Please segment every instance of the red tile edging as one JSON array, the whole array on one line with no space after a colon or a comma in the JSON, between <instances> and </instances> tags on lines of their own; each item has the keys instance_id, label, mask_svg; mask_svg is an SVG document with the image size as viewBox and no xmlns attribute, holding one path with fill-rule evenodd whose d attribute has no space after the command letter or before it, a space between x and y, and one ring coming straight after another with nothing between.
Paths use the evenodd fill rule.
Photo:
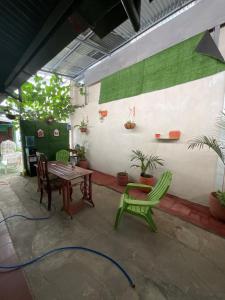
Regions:
<instances>
[{"instance_id":1,"label":"red tile edging","mask_svg":"<svg viewBox=\"0 0 225 300\"><path fill-rule=\"evenodd\" d=\"M198 226L201 228L225 238L225 223L215 219L211 215L208 207L200 204L191 202L173 195L168 194L160 201L160 204L156 207L165 212L178 217L183 220ZM114 176L107 174L94 170L92 177L93 183L100 185L110 188L118 192L123 193L125 187L118 185ZM132 195L140 199L146 199L146 193L135 190L137 191L132 191Z\"/></svg>"}]
</instances>

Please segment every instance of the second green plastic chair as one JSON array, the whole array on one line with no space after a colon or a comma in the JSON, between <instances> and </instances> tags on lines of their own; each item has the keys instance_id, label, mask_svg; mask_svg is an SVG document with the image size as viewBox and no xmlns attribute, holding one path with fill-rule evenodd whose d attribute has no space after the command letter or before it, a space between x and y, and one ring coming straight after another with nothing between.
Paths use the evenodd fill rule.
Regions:
<instances>
[{"instance_id":1,"label":"second green plastic chair","mask_svg":"<svg viewBox=\"0 0 225 300\"><path fill-rule=\"evenodd\" d=\"M165 171L162 175L155 186L153 187L147 185L135 183L129 183L126 188L124 193L121 197L120 205L119 206L116 217L114 228L117 229L122 216L124 212L128 213L144 218L147 222L152 231L156 231L157 229L152 217L153 212L152 208L159 203L162 198L166 193L170 185L172 178L172 173L169 171ZM133 197L128 193L132 189L145 189L149 187L149 193L146 200L138 199Z\"/></svg>"}]
</instances>

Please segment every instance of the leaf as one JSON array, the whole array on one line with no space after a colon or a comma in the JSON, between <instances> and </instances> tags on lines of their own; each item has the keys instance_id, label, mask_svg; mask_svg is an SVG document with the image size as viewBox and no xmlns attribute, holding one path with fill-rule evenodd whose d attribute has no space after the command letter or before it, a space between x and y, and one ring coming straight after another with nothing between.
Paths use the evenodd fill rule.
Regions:
<instances>
[{"instance_id":1,"label":"leaf","mask_svg":"<svg viewBox=\"0 0 225 300\"><path fill-rule=\"evenodd\" d=\"M9 104L9 113L15 110L21 111L22 119L46 119L49 115L53 115L56 121L65 121L69 116L69 115L75 111L75 107L70 103L70 85L64 84L62 77L56 75L52 75L48 84L41 75L35 75L32 82L27 82L23 84L22 89L22 104L15 99L10 97L7 98L7 104Z\"/></svg>"},{"instance_id":2,"label":"leaf","mask_svg":"<svg viewBox=\"0 0 225 300\"><path fill-rule=\"evenodd\" d=\"M224 165L225 163L224 152L224 145L222 144L213 137L203 136L201 136L196 138L191 141L188 147L188 149L192 149L197 148L201 149L205 147L206 146L214 151L219 157L223 163Z\"/></svg>"}]
</instances>

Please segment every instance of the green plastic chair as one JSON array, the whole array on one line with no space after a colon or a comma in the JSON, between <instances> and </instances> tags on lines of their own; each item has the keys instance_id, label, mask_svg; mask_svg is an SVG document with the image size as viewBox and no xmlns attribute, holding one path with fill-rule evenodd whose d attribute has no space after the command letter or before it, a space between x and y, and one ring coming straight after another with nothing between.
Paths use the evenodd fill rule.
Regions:
<instances>
[{"instance_id":1,"label":"green plastic chair","mask_svg":"<svg viewBox=\"0 0 225 300\"><path fill-rule=\"evenodd\" d=\"M56 161L60 161L66 163L68 163L69 159L69 152L66 150L61 150L57 152L56 155Z\"/></svg>"},{"instance_id":2,"label":"green plastic chair","mask_svg":"<svg viewBox=\"0 0 225 300\"><path fill-rule=\"evenodd\" d=\"M128 183L124 193L121 197L120 204L117 213L114 228L117 229L124 211L125 212L144 218L147 222L152 231L156 232L157 228L152 217L153 213L152 208L157 205L167 192L172 180L172 173L169 171L165 171L162 175L154 187L147 185L135 183ZM150 191L146 200L141 200L133 197L129 195L129 191L132 189L146 190L148 187Z\"/></svg>"}]
</instances>

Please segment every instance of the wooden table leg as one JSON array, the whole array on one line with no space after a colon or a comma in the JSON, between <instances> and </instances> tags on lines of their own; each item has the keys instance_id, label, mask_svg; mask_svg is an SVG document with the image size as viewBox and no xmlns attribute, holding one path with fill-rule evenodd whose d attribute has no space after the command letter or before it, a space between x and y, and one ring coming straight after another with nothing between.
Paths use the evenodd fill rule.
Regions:
<instances>
[{"instance_id":1,"label":"wooden table leg","mask_svg":"<svg viewBox=\"0 0 225 300\"><path fill-rule=\"evenodd\" d=\"M86 192L87 196L86 200L94 207L95 206L93 201L92 198L92 184L91 175L93 174L89 174L88 177L88 186L86 186L87 190Z\"/></svg>"}]
</instances>

